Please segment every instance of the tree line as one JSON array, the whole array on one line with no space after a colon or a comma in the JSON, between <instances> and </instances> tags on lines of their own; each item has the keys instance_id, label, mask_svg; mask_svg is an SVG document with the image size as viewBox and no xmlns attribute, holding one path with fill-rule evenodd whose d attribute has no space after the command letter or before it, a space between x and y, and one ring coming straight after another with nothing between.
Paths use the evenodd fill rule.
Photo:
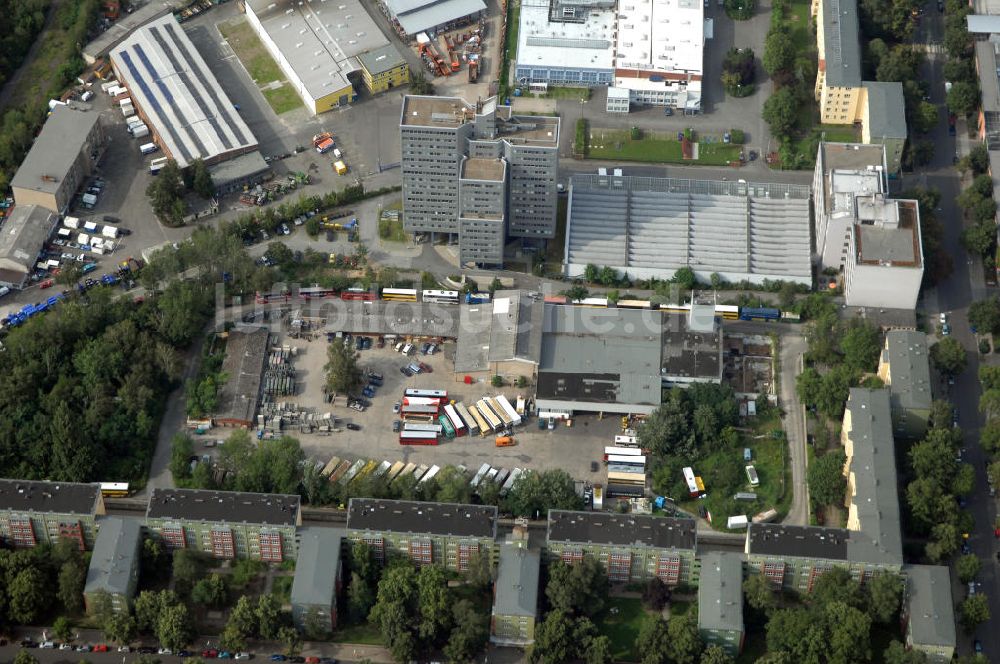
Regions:
<instances>
[{"instance_id":1,"label":"tree line","mask_svg":"<svg viewBox=\"0 0 1000 664\"><path fill-rule=\"evenodd\" d=\"M84 296L72 296L59 307L9 332L4 340L6 352L0 353L0 471L4 476L61 481L137 481L146 476L166 396L183 373L183 351L202 328L211 310L210 294L190 283L176 282L166 287L162 293L137 304L126 298L114 299L109 289L93 289Z\"/></svg>"}]
</instances>

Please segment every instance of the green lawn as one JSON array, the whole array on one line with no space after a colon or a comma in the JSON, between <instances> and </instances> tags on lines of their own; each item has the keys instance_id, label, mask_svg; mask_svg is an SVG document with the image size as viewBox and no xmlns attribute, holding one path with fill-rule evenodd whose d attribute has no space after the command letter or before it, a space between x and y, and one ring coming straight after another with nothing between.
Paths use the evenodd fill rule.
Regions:
<instances>
[{"instance_id":1,"label":"green lawn","mask_svg":"<svg viewBox=\"0 0 1000 664\"><path fill-rule=\"evenodd\" d=\"M609 608L616 607L619 611L613 615L609 609L596 622L599 632L610 639L612 656L615 661L638 661L638 657L636 647L641 626L648 617L639 598L628 598L612 597L609 601Z\"/></svg>"},{"instance_id":2,"label":"green lawn","mask_svg":"<svg viewBox=\"0 0 1000 664\"><path fill-rule=\"evenodd\" d=\"M302 101L300 97L288 83L283 83L281 87L262 90L262 94L271 106L275 113L280 114L303 107Z\"/></svg>"},{"instance_id":3,"label":"green lawn","mask_svg":"<svg viewBox=\"0 0 1000 664\"><path fill-rule=\"evenodd\" d=\"M696 514L700 505L704 506L713 518L712 526L717 530L724 530L728 516L744 514L749 517L771 508L777 509L779 516L786 514L791 501L790 470L787 459L787 442L783 437L776 439L769 436L755 440L744 436L736 447L722 449L694 463L693 467L696 474L704 479L707 497L682 503L681 508ZM747 481L742 453L744 445L752 450L753 464L761 483L753 489ZM780 419L775 418L757 423L754 427L754 434L767 434L781 427ZM755 501L735 501L732 496L738 492L753 492L758 496Z\"/></svg>"},{"instance_id":4,"label":"green lawn","mask_svg":"<svg viewBox=\"0 0 1000 664\"><path fill-rule=\"evenodd\" d=\"M587 159L602 159L662 163L681 163L705 165L724 165L739 159L740 146L722 143L699 143L699 158L695 160L683 160L681 144L674 136L644 131L640 140L633 140L628 130L619 130L591 128Z\"/></svg>"},{"instance_id":5,"label":"green lawn","mask_svg":"<svg viewBox=\"0 0 1000 664\"><path fill-rule=\"evenodd\" d=\"M302 106L301 99L288 83L284 83L278 88L266 87L276 81L284 81L285 77L278 65L267 51L260 39L246 21L235 23L219 23L218 28L257 85L262 88L262 93L275 112L280 114Z\"/></svg>"},{"instance_id":6,"label":"green lawn","mask_svg":"<svg viewBox=\"0 0 1000 664\"><path fill-rule=\"evenodd\" d=\"M544 98L563 99L590 100L591 90L588 88L573 87L553 86L548 88L547 92L540 96Z\"/></svg>"},{"instance_id":7,"label":"green lawn","mask_svg":"<svg viewBox=\"0 0 1000 664\"><path fill-rule=\"evenodd\" d=\"M333 635L332 640L337 643L349 643L367 645L383 645L383 639L377 627L371 624L366 623L357 625L347 625L336 629Z\"/></svg>"},{"instance_id":8,"label":"green lawn","mask_svg":"<svg viewBox=\"0 0 1000 664\"><path fill-rule=\"evenodd\" d=\"M792 0L790 12L786 22L789 27L789 34L799 53L815 48L815 38L811 29L810 0Z\"/></svg>"},{"instance_id":9,"label":"green lawn","mask_svg":"<svg viewBox=\"0 0 1000 664\"><path fill-rule=\"evenodd\" d=\"M510 64L516 61L516 54L518 42L519 16L520 4L511 0L508 5L506 20L506 36L503 59L500 73L499 88L501 102L511 93L508 88Z\"/></svg>"},{"instance_id":10,"label":"green lawn","mask_svg":"<svg viewBox=\"0 0 1000 664\"><path fill-rule=\"evenodd\" d=\"M829 142L860 142L859 131L852 125L817 125L812 128L813 133L825 135L825 140Z\"/></svg>"}]
</instances>

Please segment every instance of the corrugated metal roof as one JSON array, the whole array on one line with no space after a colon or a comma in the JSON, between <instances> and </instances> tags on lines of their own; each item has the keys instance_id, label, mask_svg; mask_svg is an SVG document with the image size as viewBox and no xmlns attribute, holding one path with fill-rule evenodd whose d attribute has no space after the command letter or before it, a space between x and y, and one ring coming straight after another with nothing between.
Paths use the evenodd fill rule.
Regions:
<instances>
[{"instance_id":1,"label":"corrugated metal roof","mask_svg":"<svg viewBox=\"0 0 1000 664\"><path fill-rule=\"evenodd\" d=\"M404 31L411 35L485 10L487 5L481 0L389 0L388 6Z\"/></svg>"}]
</instances>

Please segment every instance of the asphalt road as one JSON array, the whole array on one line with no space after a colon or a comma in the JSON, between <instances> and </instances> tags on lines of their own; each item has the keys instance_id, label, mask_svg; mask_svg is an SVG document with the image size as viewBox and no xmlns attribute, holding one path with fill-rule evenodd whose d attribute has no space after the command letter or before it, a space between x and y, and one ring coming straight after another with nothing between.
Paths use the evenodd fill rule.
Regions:
<instances>
[{"instance_id":1,"label":"asphalt road","mask_svg":"<svg viewBox=\"0 0 1000 664\"><path fill-rule=\"evenodd\" d=\"M977 339L967 323L968 304L987 295L979 259L970 259L961 244L962 216L954 200L964 186L952 164L954 154L966 154L973 143L968 140L964 121L959 119L956 138L947 133L944 82L942 71L946 56L934 52L931 48L921 74L930 85L931 101L941 107L941 120L928 137L935 144L935 155L930 165L905 180L905 188L917 185L938 189L941 193L941 201L937 216L944 228L943 249L953 259L954 269L950 276L924 294L923 304L929 320L936 319L939 312L948 312L953 335L968 351L968 366L949 391L943 380L937 384L939 390L935 397L949 400L959 408L959 425L963 431L964 461L971 464L976 472L976 488L966 507L976 522L968 540L973 551L983 562L979 578L981 589L989 597L992 620L980 626L971 637L959 630L959 654L972 653L972 636L979 639L989 660L996 661L1000 658L1000 590L998 586L997 540L993 537L992 526L996 517L996 502L989 494L985 474L986 455L979 444L979 429L984 422L977 408L980 394L978 368L982 360L977 349ZM925 14L916 40L929 45L940 44L943 31L942 19L932 2L925 4ZM956 604L965 599L968 590L961 586L953 572L953 596ZM993 364L992 356L984 360Z\"/></svg>"}]
</instances>

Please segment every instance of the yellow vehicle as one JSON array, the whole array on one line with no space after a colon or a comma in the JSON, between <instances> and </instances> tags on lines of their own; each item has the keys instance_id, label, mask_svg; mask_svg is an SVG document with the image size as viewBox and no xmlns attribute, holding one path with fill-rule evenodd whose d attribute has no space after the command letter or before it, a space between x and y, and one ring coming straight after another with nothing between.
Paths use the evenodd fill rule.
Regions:
<instances>
[{"instance_id":1,"label":"yellow vehicle","mask_svg":"<svg viewBox=\"0 0 1000 664\"><path fill-rule=\"evenodd\" d=\"M516 441L513 437L507 436L500 436L495 439L495 447L501 447L514 446L516 445Z\"/></svg>"},{"instance_id":2,"label":"yellow vehicle","mask_svg":"<svg viewBox=\"0 0 1000 664\"><path fill-rule=\"evenodd\" d=\"M333 165L334 169L338 175L343 175L347 173L347 168L346 164L342 161L336 161Z\"/></svg>"}]
</instances>

